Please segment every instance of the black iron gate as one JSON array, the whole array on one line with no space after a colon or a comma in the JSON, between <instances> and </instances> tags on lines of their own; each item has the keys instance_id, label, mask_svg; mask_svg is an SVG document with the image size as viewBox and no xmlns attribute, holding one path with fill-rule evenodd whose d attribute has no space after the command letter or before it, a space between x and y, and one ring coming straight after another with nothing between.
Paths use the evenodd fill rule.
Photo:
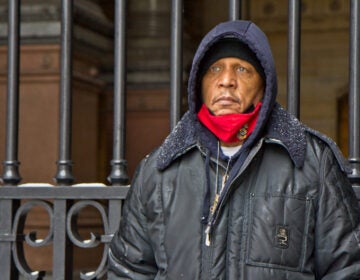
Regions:
<instances>
[{"instance_id":1,"label":"black iron gate","mask_svg":"<svg viewBox=\"0 0 360 280\"><path fill-rule=\"evenodd\" d=\"M57 169L55 176L56 184L52 186L43 186L39 184L24 187L19 184L21 180L18 157L19 87L19 18L20 0L8 0L9 17L8 22L8 80L6 126L6 157L3 163L2 185L0 191L0 263L1 279L18 279L21 275L27 279L42 279L45 273L41 271L32 271L27 264L23 249L24 243L34 247L38 247L53 244L53 268L51 272L53 279L72 279L73 271L72 246L88 248L104 244L104 252L98 268L94 271L81 274L81 279L99 279L106 276L106 255L107 245L119 224L122 202L128 190L127 181L126 162L124 158L125 136L125 89L126 63L125 58L126 0L115 0L115 9L114 114L114 122L113 157L110 164L112 169L108 177L109 185L93 184L73 185L72 162L70 157L71 135L71 114L72 28L73 0L62 0L61 77L60 124ZM350 6L350 61L349 100L350 107L349 116L349 160L353 169L350 178L359 197L360 197L360 111L360 88L359 84L360 44L359 1L352 0ZM171 81L170 85L171 93L170 123L172 129L180 117L180 107L183 78L182 73L183 0L172 0L171 15ZM289 0L288 72L288 109L293 115L299 116L300 68L300 31L301 19L300 0ZM92 234L90 240L82 240L79 236L76 225L76 217L83 207L92 206L100 213L103 225L103 235ZM36 232L24 235L24 225L28 214L33 207L41 207L47 212L50 224L48 235L42 239L37 239ZM229 19L238 19L241 14L241 0L229 0Z\"/></svg>"}]
</instances>

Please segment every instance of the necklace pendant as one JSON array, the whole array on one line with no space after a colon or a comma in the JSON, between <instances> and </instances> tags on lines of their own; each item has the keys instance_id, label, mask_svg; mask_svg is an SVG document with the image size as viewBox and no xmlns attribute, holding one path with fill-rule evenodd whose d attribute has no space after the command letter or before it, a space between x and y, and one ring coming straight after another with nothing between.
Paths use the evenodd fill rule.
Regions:
<instances>
[{"instance_id":1,"label":"necklace pendant","mask_svg":"<svg viewBox=\"0 0 360 280\"><path fill-rule=\"evenodd\" d=\"M237 137L239 140L243 140L247 138L248 128L248 124L246 124L238 131L237 136Z\"/></svg>"},{"instance_id":2,"label":"necklace pendant","mask_svg":"<svg viewBox=\"0 0 360 280\"><path fill-rule=\"evenodd\" d=\"M208 225L205 230L205 244L207 247L211 245L210 233L211 227Z\"/></svg>"}]
</instances>

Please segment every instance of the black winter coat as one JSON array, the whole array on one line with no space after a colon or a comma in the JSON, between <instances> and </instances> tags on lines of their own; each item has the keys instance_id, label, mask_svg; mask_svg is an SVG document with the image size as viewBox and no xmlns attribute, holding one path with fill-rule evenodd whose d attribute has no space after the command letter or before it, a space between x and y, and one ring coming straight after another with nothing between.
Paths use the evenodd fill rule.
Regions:
<instances>
[{"instance_id":1,"label":"black winter coat","mask_svg":"<svg viewBox=\"0 0 360 280\"><path fill-rule=\"evenodd\" d=\"M289 155L289 148L297 148L282 141L282 135L275 136L275 132L268 133L253 147L238 173L229 184L229 188L216 213L212 229L210 246L205 245L205 225L200 222L203 212L203 198L206 193L206 152L199 144L190 145L163 170L159 170L157 162L161 149L148 156L141 164L125 204L121 226L111 245L110 257L110 268L117 274L130 279L201 279L205 280L236 279L257 280L280 279L322 279L327 280L360 279L360 212L351 185L329 145L310 130L303 129L296 137L306 137L306 149L299 149L298 154L304 153L304 163L298 168ZM294 123L278 106L274 111L273 127L279 125L285 130L294 129ZM217 159L211 157L210 170L210 181L215 182ZM221 174L225 173L226 163L221 163ZM299 123L296 130L303 127Z\"/></svg>"},{"instance_id":2,"label":"black winter coat","mask_svg":"<svg viewBox=\"0 0 360 280\"><path fill-rule=\"evenodd\" d=\"M216 280L226 279L231 280L305 280L312 279L335 280L360 280L360 212L355 195L347 178L348 167L336 146L330 139L307 127L291 116L275 102L277 90L276 73L269 45L264 34L252 23L245 21L233 21L218 25L202 40L194 59L189 80L189 110L161 146L141 162L133 181L124 206L120 229L114 236L109 252L109 268L119 279ZM197 121L196 113L201 104L198 83L202 57L217 40L229 36L234 37L247 44L261 62L266 78L266 86L258 121L253 132L230 162L217 148L217 139ZM224 190L214 211L208 212L214 197L214 191L217 181L221 181L229 162L230 172Z\"/></svg>"}]
</instances>

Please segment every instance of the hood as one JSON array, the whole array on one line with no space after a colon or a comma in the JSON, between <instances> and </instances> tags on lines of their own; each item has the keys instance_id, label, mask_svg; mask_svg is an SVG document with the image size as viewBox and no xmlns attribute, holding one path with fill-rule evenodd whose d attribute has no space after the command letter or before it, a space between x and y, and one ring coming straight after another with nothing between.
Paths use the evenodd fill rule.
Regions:
<instances>
[{"instance_id":1,"label":"hood","mask_svg":"<svg viewBox=\"0 0 360 280\"><path fill-rule=\"evenodd\" d=\"M265 78L265 90L261 108L256 126L252 134L248 139L253 138L252 140L259 135L263 128L275 103L277 92L277 79L274 61L269 43L265 34L253 23L249 21L239 20L222 22L213 28L202 40L195 54L190 72L188 86L188 99L189 113L195 117L202 104L199 80L199 76L202 69L199 67L207 51L218 41L225 38L232 38L237 39L247 45L255 54L264 70Z\"/></svg>"},{"instance_id":2,"label":"hood","mask_svg":"<svg viewBox=\"0 0 360 280\"><path fill-rule=\"evenodd\" d=\"M213 28L202 40L194 56L191 70L189 75L188 90L188 110L161 146L158 158L158 168L164 169L178 156L197 145L204 146L209 150L211 154L216 154L217 148L217 141L216 137L201 125L197 117L197 113L202 104L200 88L198 83L201 72L200 66L206 52L218 41L227 37L238 39L249 47L255 54L264 70L265 80L265 91L257 123L252 133L247 139L243 146L241 159L238 161L239 167L250 148L262 134L268 119L274 106L277 92L277 79L274 61L272 55L271 49L266 36L255 24L249 21L237 20L222 23Z\"/></svg>"}]
</instances>

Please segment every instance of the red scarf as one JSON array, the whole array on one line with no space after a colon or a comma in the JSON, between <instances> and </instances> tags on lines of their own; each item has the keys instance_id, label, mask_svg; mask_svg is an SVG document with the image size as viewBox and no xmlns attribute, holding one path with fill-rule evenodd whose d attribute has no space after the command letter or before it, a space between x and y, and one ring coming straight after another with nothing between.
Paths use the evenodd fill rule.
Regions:
<instances>
[{"instance_id":1,"label":"red scarf","mask_svg":"<svg viewBox=\"0 0 360 280\"><path fill-rule=\"evenodd\" d=\"M249 113L237 114L232 114L217 116L211 114L207 107L206 107L204 103L198 113L198 117L201 123L204 125L222 141L228 143L232 143L244 140L249 136L254 129L256 124L262 103L259 102L253 111Z\"/></svg>"}]
</instances>

